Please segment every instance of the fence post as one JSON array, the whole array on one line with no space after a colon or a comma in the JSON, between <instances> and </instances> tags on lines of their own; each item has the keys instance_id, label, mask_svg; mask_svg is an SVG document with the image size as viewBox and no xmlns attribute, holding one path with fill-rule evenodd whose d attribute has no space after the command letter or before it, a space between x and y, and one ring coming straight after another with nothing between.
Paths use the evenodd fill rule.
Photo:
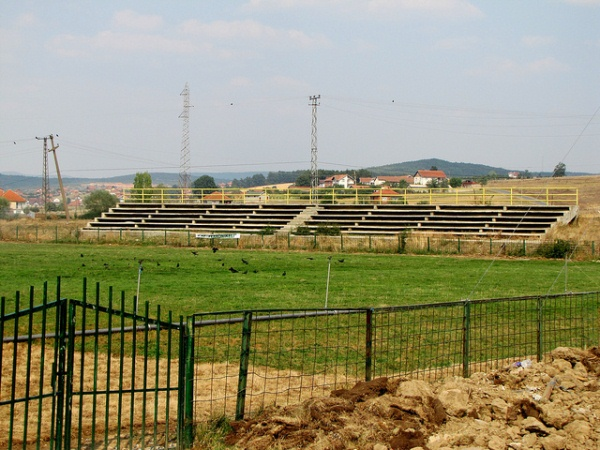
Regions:
<instances>
[{"instance_id":1,"label":"fence post","mask_svg":"<svg viewBox=\"0 0 600 450\"><path fill-rule=\"evenodd\" d=\"M15 232L15 240L18 241L19 237L19 227L20 226L16 225Z\"/></svg>"},{"instance_id":2,"label":"fence post","mask_svg":"<svg viewBox=\"0 0 600 450\"><path fill-rule=\"evenodd\" d=\"M457 251L460 255L461 251L461 241L459 236L457 239Z\"/></svg>"},{"instance_id":3,"label":"fence post","mask_svg":"<svg viewBox=\"0 0 600 450\"><path fill-rule=\"evenodd\" d=\"M56 364L56 371L54 375L55 388L54 393L56 397L56 407L55 418L56 422L55 433L55 449L59 450L63 448L64 440L63 433L70 433L71 431L65 427L64 419L65 417L65 377L67 329L66 330L67 314L66 303L60 299L60 276L57 279L57 301L56 322L58 326L57 334L56 353L57 357Z\"/></svg>"},{"instance_id":4,"label":"fence post","mask_svg":"<svg viewBox=\"0 0 600 450\"><path fill-rule=\"evenodd\" d=\"M366 337L365 360L365 381L371 381L372 377L372 336L373 326L372 322L373 312L373 308L369 308L366 312Z\"/></svg>"},{"instance_id":5,"label":"fence post","mask_svg":"<svg viewBox=\"0 0 600 450\"><path fill-rule=\"evenodd\" d=\"M179 421L180 440L183 444L183 448L191 448L194 438L193 415L194 394L193 390L194 378L194 321L193 316L187 318L187 324L182 323L184 318L180 317L180 353L183 357L180 360L185 362L179 367L179 398L184 400L179 404L184 406L179 411Z\"/></svg>"},{"instance_id":6,"label":"fence post","mask_svg":"<svg viewBox=\"0 0 600 450\"><path fill-rule=\"evenodd\" d=\"M537 300L537 346L536 344L537 350L537 360L539 363L542 359L542 355L543 337L542 335L543 329L542 323L543 319L543 301L541 295Z\"/></svg>"},{"instance_id":7,"label":"fence post","mask_svg":"<svg viewBox=\"0 0 600 450\"><path fill-rule=\"evenodd\" d=\"M251 337L252 315L252 311L245 311L244 315L241 346L240 361L240 368L239 372L236 408L235 420L242 420L244 416L248 369L249 365L250 347Z\"/></svg>"},{"instance_id":8,"label":"fence post","mask_svg":"<svg viewBox=\"0 0 600 450\"><path fill-rule=\"evenodd\" d=\"M470 336L470 303L469 299L465 299L463 305L463 341L462 345L463 359L463 377L468 379L470 370L469 370Z\"/></svg>"}]
</instances>

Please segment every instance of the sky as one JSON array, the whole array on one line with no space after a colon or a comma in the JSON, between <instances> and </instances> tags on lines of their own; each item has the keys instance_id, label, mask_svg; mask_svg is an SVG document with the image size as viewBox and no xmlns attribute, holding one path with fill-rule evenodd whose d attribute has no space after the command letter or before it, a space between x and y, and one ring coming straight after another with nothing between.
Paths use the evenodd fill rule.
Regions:
<instances>
[{"instance_id":1,"label":"sky","mask_svg":"<svg viewBox=\"0 0 600 450\"><path fill-rule=\"evenodd\" d=\"M600 173L600 0L179 0L175 1L135 0L3 0L0 4L0 173L43 174L43 141L37 139L52 134L59 146L56 152L63 177L108 177L140 172L179 172L184 144L184 86L189 85L189 167L192 174L310 170L314 108L319 169L348 171L427 158L483 164L512 170L551 171L561 161L572 172ZM48 159L50 176L56 174L52 158ZM311 107L311 96L320 96L317 107Z\"/></svg>"}]
</instances>

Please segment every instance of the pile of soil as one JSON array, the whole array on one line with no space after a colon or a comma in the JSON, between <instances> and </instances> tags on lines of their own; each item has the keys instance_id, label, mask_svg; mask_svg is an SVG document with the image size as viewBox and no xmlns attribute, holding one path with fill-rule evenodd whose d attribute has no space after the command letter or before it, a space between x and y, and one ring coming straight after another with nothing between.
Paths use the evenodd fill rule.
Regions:
<instances>
[{"instance_id":1,"label":"pile of soil","mask_svg":"<svg viewBox=\"0 0 600 450\"><path fill-rule=\"evenodd\" d=\"M310 399L296 406L266 408L258 417L232 423L233 430L227 438L227 443L243 449L307 449L332 450L351 449L380 450L427 449L431 450L464 449L546 449L600 449L600 349L557 348L545 356L542 364L527 360L510 364L507 368L488 373L477 373L466 379L458 377L429 383L421 380L379 378L369 382L358 383L353 388L333 391L329 397Z\"/></svg>"}]
</instances>

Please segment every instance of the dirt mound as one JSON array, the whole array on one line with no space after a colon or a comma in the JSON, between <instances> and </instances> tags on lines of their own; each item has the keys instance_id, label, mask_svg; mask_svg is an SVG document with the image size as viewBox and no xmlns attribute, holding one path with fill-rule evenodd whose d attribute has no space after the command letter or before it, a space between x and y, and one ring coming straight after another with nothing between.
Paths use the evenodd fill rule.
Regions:
<instances>
[{"instance_id":1,"label":"dirt mound","mask_svg":"<svg viewBox=\"0 0 600 450\"><path fill-rule=\"evenodd\" d=\"M302 448L320 450L363 449L368 450L441 449L542 449L547 450L600 448L600 350L596 348L585 350L570 348L558 348L544 356L544 363L518 361L503 369L490 373L477 373L466 379L456 377L433 383L418 380L381 378L356 384L353 388L332 391L330 397L313 398L295 406L266 408L258 417L232 423L233 430L226 441L243 449L295 449Z\"/></svg>"}]
</instances>

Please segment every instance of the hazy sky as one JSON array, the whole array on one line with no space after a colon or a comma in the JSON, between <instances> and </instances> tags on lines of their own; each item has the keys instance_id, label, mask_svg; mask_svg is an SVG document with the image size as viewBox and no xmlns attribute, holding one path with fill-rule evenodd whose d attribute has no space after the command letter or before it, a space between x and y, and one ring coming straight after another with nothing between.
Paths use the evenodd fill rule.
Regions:
<instances>
[{"instance_id":1,"label":"hazy sky","mask_svg":"<svg viewBox=\"0 0 600 450\"><path fill-rule=\"evenodd\" d=\"M1 0L0 5L0 173L42 174L42 142L34 138L55 133L62 176L112 176L141 171L179 171L182 136L183 87L190 86L190 149L192 173L236 172L310 169L311 129L310 95L321 95L317 111L319 168L348 170L426 158L438 158L535 172L552 170L562 160L570 171L600 172L600 0L183 0L179 1L125 0ZM49 173L55 173L52 158Z\"/></svg>"}]
</instances>

